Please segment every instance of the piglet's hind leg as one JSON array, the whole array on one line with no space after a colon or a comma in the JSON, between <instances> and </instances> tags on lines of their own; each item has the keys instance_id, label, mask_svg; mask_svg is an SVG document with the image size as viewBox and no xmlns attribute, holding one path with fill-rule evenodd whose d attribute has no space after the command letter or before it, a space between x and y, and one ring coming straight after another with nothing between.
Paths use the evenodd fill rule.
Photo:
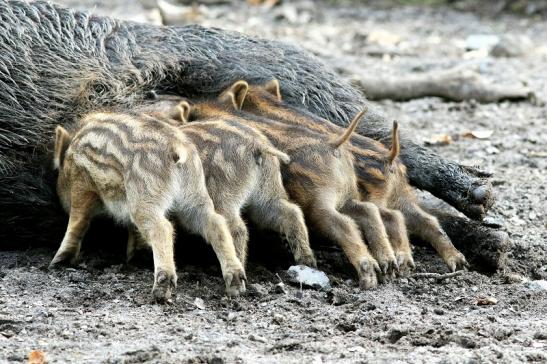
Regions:
<instances>
[{"instance_id":1,"label":"piglet's hind leg","mask_svg":"<svg viewBox=\"0 0 547 364\"><path fill-rule=\"evenodd\" d=\"M50 264L50 269L65 264L74 264L78 257L81 247L82 240L89 226L93 212L99 200L96 194L92 192L73 191L71 201L69 220L66 232L60 247Z\"/></svg>"}]
</instances>

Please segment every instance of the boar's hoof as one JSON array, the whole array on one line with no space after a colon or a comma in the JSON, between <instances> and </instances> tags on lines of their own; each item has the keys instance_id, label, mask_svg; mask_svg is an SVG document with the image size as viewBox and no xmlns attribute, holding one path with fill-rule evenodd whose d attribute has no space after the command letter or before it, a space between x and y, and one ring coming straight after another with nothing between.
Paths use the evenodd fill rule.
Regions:
<instances>
[{"instance_id":1,"label":"boar's hoof","mask_svg":"<svg viewBox=\"0 0 547 364\"><path fill-rule=\"evenodd\" d=\"M231 271L227 272L224 278L226 286L226 295L229 297L234 297L244 293L246 290L245 284L246 280L246 276L244 270L239 268Z\"/></svg>"},{"instance_id":2,"label":"boar's hoof","mask_svg":"<svg viewBox=\"0 0 547 364\"><path fill-rule=\"evenodd\" d=\"M360 288L365 290L370 289L376 288L378 284L378 281L376 273L380 273L380 269L375 259L371 258L362 261L360 265L359 275L360 281Z\"/></svg>"},{"instance_id":3,"label":"boar's hoof","mask_svg":"<svg viewBox=\"0 0 547 364\"><path fill-rule=\"evenodd\" d=\"M487 186L484 185L480 185L472 191L472 195L475 203L478 204L483 204L488 200L490 193L490 191Z\"/></svg>"},{"instance_id":4,"label":"boar's hoof","mask_svg":"<svg viewBox=\"0 0 547 364\"><path fill-rule=\"evenodd\" d=\"M463 199L461 206L456 206L470 218L477 220L482 220L486 214L486 212L490 209L494 202L494 198L492 192L492 187L489 181L481 179L472 184L468 193L468 197Z\"/></svg>"},{"instance_id":5,"label":"boar's hoof","mask_svg":"<svg viewBox=\"0 0 547 364\"><path fill-rule=\"evenodd\" d=\"M158 302L163 303L169 301L176 287L176 277L174 274L170 274L165 271L160 270L156 275L154 286L152 292L154 299Z\"/></svg>"}]
</instances>

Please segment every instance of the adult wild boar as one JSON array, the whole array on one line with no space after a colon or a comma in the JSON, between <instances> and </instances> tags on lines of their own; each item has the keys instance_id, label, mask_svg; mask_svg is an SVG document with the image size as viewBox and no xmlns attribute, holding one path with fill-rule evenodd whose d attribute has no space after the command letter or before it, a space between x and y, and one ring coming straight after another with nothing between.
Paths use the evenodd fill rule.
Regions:
<instances>
[{"instance_id":1,"label":"adult wild boar","mask_svg":"<svg viewBox=\"0 0 547 364\"><path fill-rule=\"evenodd\" d=\"M3 244L52 239L43 232L56 228L61 229L65 218L57 204L51 168L51 142L56 124L69 124L86 112L111 106L131 107L139 103L148 90L172 91L185 96L200 96L215 95L237 80L244 79L254 83L276 78L283 84L284 99L291 104L303 106L319 116L346 124L367 102L360 93L323 66L318 60L304 51L280 42L249 37L242 34L193 25L177 27L166 27L120 21L63 8L41 1L29 3L15 0L0 0L0 222L0 240ZM473 218L481 218L492 203L490 185L481 172L446 161L431 151L412 142L402 129L401 157L407 168L411 183L438 196ZM369 112L359 128L358 133L389 143L391 122L368 105Z\"/></svg>"}]
</instances>

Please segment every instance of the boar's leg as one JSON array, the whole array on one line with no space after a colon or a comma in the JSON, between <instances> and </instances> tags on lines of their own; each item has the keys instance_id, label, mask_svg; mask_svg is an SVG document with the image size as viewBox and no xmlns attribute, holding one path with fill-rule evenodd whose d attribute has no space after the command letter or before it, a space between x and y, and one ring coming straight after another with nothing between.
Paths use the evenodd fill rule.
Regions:
<instances>
[{"instance_id":1,"label":"boar's leg","mask_svg":"<svg viewBox=\"0 0 547 364\"><path fill-rule=\"evenodd\" d=\"M485 178L488 174L476 169L459 165L443 159L431 151L413 144L408 144L410 148L401 150L401 157L407 168L409 178L412 184L431 193L436 196L446 201L472 219L482 220L488 210L494 202L490 182Z\"/></svg>"},{"instance_id":2,"label":"boar's leg","mask_svg":"<svg viewBox=\"0 0 547 364\"><path fill-rule=\"evenodd\" d=\"M95 208L99 200L95 193L87 191L82 191L74 189L71 194L71 202L68 226L62 242L55 256L50 264L50 267L55 267L64 263L73 264L76 262L81 248L81 242L89 226Z\"/></svg>"},{"instance_id":3,"label":"boar's leg","mask_svg":"<svg viewBox=\"0 0 547 364\"><path fill-rule=\"evenodd\" d=\"M421 202L422 207L428 212L436 216L441 225L454 243L454 244L466 257L473 269L491 273L501 270L505 267L509 242L508 236L506 232L494 229L483 225L479 222L474 221L462 216L457 216L456 213L429 199Z\"/></svg>"}]
</instances>

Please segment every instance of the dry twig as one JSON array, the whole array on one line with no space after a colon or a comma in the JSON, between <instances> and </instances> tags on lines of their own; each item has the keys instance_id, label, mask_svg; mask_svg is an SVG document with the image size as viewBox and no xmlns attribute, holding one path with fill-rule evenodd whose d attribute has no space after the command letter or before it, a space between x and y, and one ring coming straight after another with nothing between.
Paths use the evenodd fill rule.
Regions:
<instances>
[{"instance_id":1,"label":"dry twig","mask_svg":"<svg viewBox=\"0 0 547 364\"><path fill-rule=\"evenodd\" d=\"M411 275L411 278L419 279L426 278L432 278L438 281L441 281L450 278L462 275L464 272L464 270L461 270L453 272L444 274L427 272L425 273L416 273Z\"/></svg>"}]
</instances>

